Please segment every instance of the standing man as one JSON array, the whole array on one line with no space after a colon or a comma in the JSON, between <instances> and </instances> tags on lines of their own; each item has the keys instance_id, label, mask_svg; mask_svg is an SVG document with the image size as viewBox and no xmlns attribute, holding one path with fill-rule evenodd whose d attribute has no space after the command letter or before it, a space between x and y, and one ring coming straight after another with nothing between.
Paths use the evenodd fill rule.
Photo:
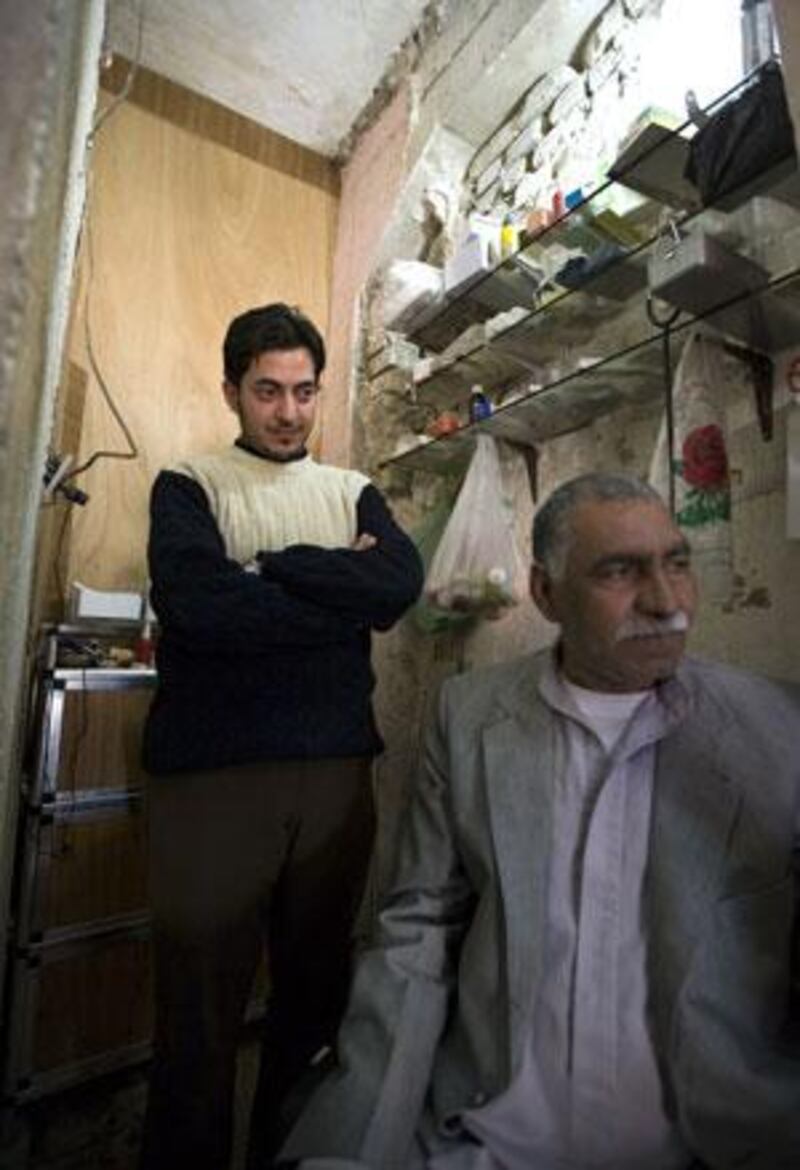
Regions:
<instances>
[{"instance_id":1,"label":"standing man","mask_svg":"<svg viewBox=\"0 0 800 1170\"><path fill-rule=\"evenodd\" d=\"M313 1098L281 1155L305 1166L367 1166L372 1170L674 1170L796 1170L800 1165L800 1053L790 1037L794 896L792 869L800 792L800 709L795 692L730 668L684 658L684 641L695 610L696 592L687 543L654 490L626 476L591 474L565 484L539 509L534 526L533 598L545 616L561 628L555 648L447 682L407 821L398 867L374 946L363 955L339 1041L339 1067Z\"/></svg>"},{"instance_id":2,"label":"standing man","mask_svg":"<svg viewBox=\"0 0 800 1170\"><path fill-rule=\"evenodd\" d=\"M371 709L370 631L389 629L418 596L422 575L419 557L374 486L360 473L317 464L305 449L316 415L325 343L310 319L282 303L246 311L231 323L224 344L224 396L240 423L241 434L231 449L185 461L158 476L152 493L149 556L153 605L159 620L158 688L145 731L144 758L151 774L150 834L156 1001L155 1050L141 1164L148 1169L224 1170L229 1161L237 1045L263 943L267 945L270 994L250 1139L250 1164L259 1166L282 1137L281 1104L320 1048L331 1041L344 1006L350 974L351 938L373 841L372 758L382 747Z\"/></svg>"}]
</instances>

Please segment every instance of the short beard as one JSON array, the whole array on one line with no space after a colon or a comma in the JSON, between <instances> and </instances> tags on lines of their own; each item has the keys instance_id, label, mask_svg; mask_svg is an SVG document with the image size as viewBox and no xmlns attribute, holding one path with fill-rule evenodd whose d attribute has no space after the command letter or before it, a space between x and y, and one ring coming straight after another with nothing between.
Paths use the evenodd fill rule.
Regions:
<instances>
[{"instance_id":1,"label":"short beard","mask_svg":"<svg viewBox=\"0 0 800 1170\"><path fill-rule=\"evenodd\" d=\"M305 457L307 453L305 445L302 445L297 448L286 452L280 451L264 450L263 454L264 458L277 463L287 463L299 460Z\"/></svg>"},{"instance_id":2,"label":"short beard","mask_svg":"<svg viewBox=\"0 0 800 1170\"><path fill-rule=\"evenodd\" d=\"M307 454L307 449L304 443L294 450L283 452L277 452L266 449L258 448L241 437L236 440L236 445L256 456L277 463L287 463L304 458Z\"/></svg>"}]
</instances>

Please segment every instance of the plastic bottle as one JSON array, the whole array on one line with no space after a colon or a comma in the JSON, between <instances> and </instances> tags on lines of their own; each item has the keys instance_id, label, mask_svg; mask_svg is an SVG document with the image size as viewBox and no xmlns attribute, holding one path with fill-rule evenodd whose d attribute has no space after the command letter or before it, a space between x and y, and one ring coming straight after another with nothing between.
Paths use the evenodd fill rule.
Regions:
<instances>
[{"instance_id":1,"label":"plastic bottle","mask_svg":"<svg viewBox=\"0 0 800 1170\"><path fill-rule=\"evenodd\" d=\"M506 216L503 221L500 232L500 257L504 259L516 252L518 248L518 230L510 215Z\"/></svg>"},{"instance_id":2,"label":"plastic bottle","mask_svg":"<svg viewBox=\"0 0 800 1170\"><path fill-rule=\"evenodd\" d=\"M134 648L134 659L135 665L145 668L149 668L153 665L154 657L154 647L152 637L152 626L149 618L145 618L142 623L140 632Z\"/></svg>"},{"instance_id":3,"label":"plastic bottle","mask_svg":"<svg viewBox=\"0 0 800 1170\"><path fill-rule=\"evenodd\" d=\"M491 402L483 392L481 385L475 385L471 388L469 403L469 418L470 422L476 422L489 417L492 412Z\"/></svg>"}]
</instances>

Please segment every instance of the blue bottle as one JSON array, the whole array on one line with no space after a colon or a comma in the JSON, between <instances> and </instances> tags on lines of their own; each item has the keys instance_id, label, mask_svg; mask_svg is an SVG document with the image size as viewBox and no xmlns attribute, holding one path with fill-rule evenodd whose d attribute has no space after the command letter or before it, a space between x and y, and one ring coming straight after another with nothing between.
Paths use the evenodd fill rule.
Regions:
<instances>
[{"instance_id":1,"label":"blue bottle","mask_svg":"<svg viewBox=\"0 0 800 1170\"><path fill-rule=\"evenodd\" d=\"M473 386L470 394L469 405L469 418L470 422L476 422L489 417L492 413L492 406L490 401L482 391L481 386Z\"/></svg>"}]
</instances>

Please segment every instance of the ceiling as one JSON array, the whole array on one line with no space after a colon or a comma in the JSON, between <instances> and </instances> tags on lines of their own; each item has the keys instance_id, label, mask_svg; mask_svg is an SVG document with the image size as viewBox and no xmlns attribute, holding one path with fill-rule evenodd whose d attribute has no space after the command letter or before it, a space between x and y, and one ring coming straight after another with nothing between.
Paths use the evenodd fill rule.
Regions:
<instances>
[{"instance_id":1,"label":"ceiling","mask_svg":"<svg viewBox=\"0 0 800 1170\"><path fill-rule=\"evenodd\" d=\"M332 157L386 72L393 54L417 26L429 0L109 0L107 47L134 60L140 40L140 64L325 155Z\"/></svg>"}]
</instances>

